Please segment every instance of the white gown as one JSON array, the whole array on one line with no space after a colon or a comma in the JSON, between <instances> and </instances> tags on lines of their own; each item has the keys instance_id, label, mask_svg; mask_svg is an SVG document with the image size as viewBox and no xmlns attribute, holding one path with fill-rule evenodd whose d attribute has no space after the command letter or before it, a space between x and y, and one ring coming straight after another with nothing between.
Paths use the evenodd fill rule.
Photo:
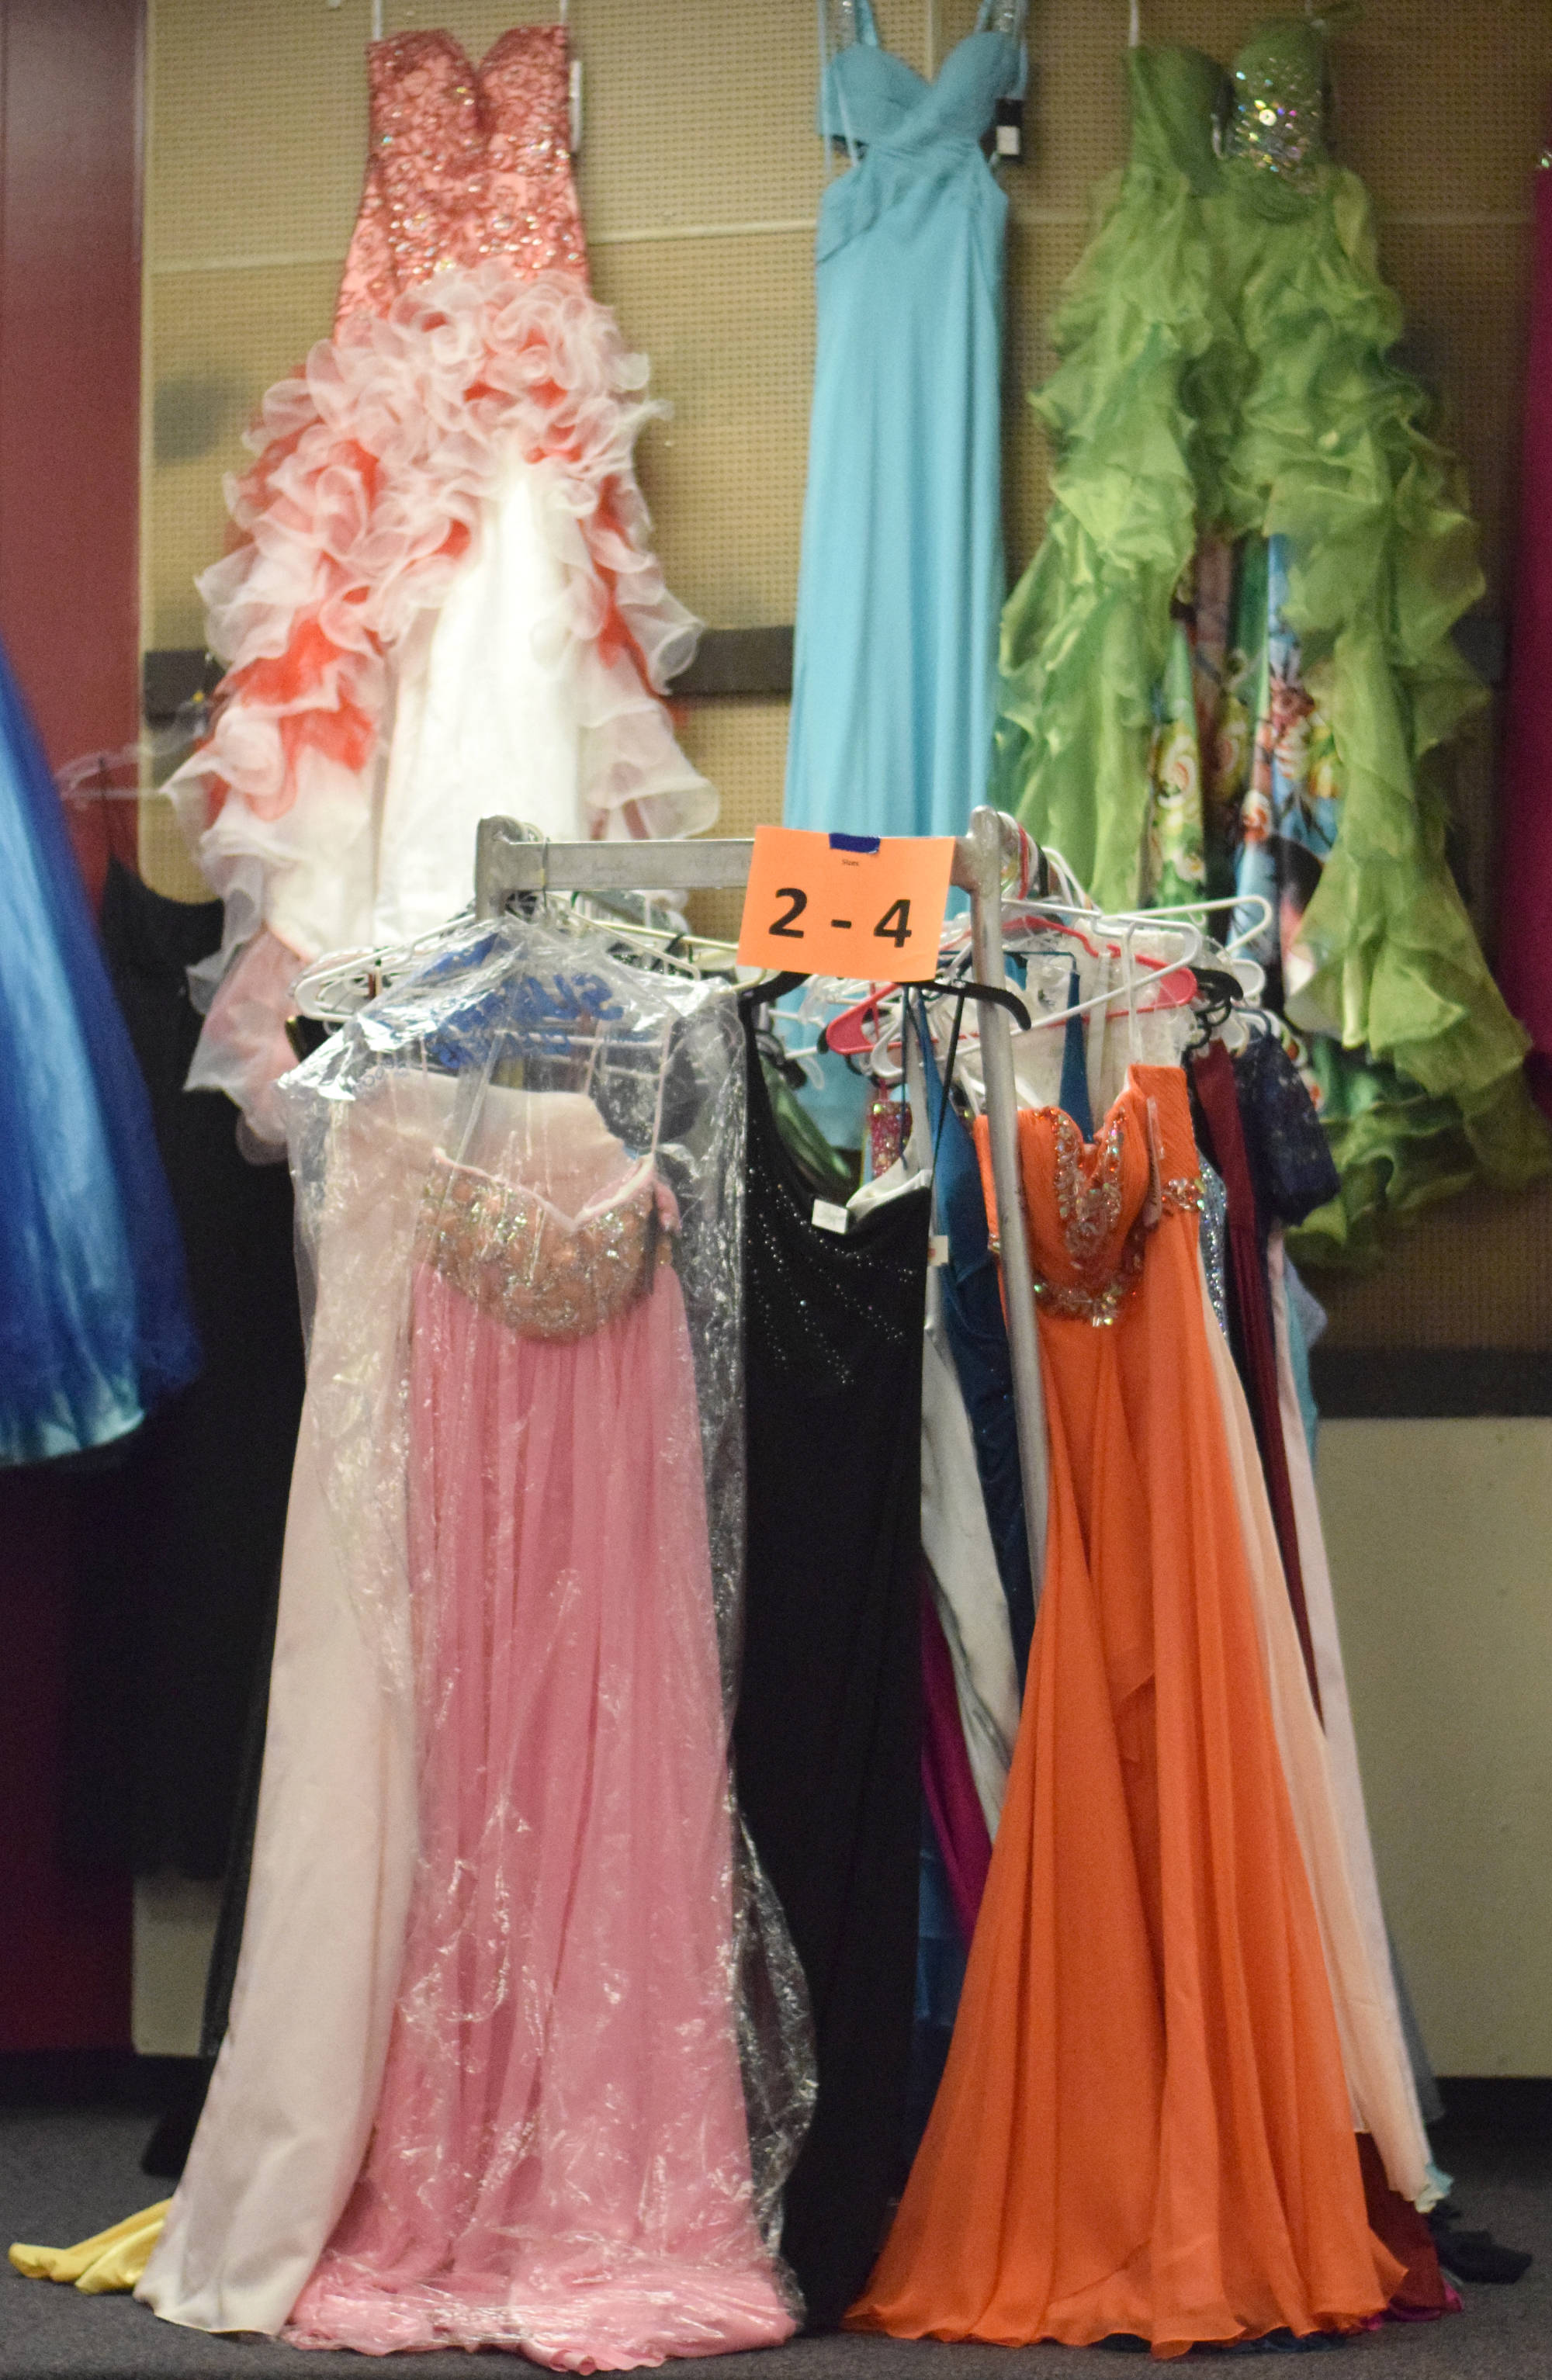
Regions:
<instances>
[{"instance_id":1,"label":"white gown","mask_svg":"<svg viewBox=\"0 0 1552 2380\"><path fill-rule=\"evenodd\" d=\"M228 1090L261 1139L285 1139L273 1084L293 1061L285 1027L298 967L326 953L411 939L443 924L471 900L477 822L487 814L515 815L557 839L697 833L716 818L717 795L680 751L662 695L693 653L698 625L664 589L631 457L641 426L660 408L644 395L647 370L591 294L568 147L564 28L517 26L475 67L449 34L411 32L371 46L371 162L332 335L268 394L249 443L255 462L226 492L241 543L202 577L209 647L227 664L209 737L168 787L198 864L226 905L223 948L196 988L209 1007L189 1084Z\"/></svg>"}]
</instances>

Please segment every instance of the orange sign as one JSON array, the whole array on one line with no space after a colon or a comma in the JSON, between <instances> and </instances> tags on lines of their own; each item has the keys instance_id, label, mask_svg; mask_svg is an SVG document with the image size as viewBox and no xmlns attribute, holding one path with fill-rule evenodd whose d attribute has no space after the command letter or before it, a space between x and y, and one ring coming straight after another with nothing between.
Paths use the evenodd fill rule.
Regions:
<instances>
[{"instance_id":1,"label":"orange sign","mask_svg":"<svg viewBox=\"0 0 1552 2380\"><path fill-rule=\"evenodd\" d=\"M871 838L770 826L758 826L742 916L738 957L741 963L785 971L881 981L928 981L935 976L954 848L952 837Z\"/></svg>"}]
</instances>

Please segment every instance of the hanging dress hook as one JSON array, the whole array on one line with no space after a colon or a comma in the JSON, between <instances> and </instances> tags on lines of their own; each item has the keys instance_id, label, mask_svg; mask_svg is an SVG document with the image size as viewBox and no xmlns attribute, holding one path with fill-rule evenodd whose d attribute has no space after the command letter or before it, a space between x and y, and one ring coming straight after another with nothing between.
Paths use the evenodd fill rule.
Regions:
<instances>
[{"instance_id":1,"label":"hanging dress hook","mask_svg":"<svg viewBox=\"0 0 1552 2380\"><path fill-rule=\"evenodd\" d=\"M1127 925L1123 939L1122 961L1127 1014L1127 1059L1129 1067L1138 1062L1137 1026L1137 985L1134 952L1134 939L1137 929L1135 925Z\"/></svg>"}]
</instances>

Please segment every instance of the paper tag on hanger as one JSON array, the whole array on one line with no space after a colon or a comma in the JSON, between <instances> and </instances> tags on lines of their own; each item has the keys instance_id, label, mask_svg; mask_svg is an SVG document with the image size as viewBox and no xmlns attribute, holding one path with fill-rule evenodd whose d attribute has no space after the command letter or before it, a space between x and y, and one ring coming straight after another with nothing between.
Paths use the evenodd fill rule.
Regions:
<instances>
[{"instance_id":1,"label":"paper tag on hanger","mask_svg":"<svg viewBox=\"0 0 1552 2380\"><path fill-rule=\"evenodd\" d=\"M762 825L757 829L736 953L740 963L797 973L878 981L930 981L936 973L954 847L953 837L866 837Z\"/></svg>"},{"instance_id":2,"label":"paper tag on hanger","mask_svg":"<svg viewBox=\"0 0 1552 2380\"><path fill-rule=\"evenodd\" d=\"M845 1207L818 1198L813 1205L811 1220L814 1226L843 1236L847 1232L849 1221L848 1210Z\"/></svg>"},{"instance_id":3,"label":"paper tag on hanger","mask_svg":"<svg viewBox=\"0 0 1552 2380\"><path fill-rule=\"evenodd\" d=\"M950 1244L948 1233L934 1233L929 1236L928 1246L928 1267L942 1267L950 1261Z\"/></svg>"}]
</instances>

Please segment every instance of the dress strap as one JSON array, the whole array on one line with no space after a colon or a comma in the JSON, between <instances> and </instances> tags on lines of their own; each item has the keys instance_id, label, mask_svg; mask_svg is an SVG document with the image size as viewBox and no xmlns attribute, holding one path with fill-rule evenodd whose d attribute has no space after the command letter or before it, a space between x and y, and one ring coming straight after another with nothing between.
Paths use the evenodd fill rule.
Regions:
<instances>
[{"instance_id":1,"label":"dress strap","mask_svg":"<svg viewBox=\"0 0 1552 2380\"><path fill-rule=\"evenodd\" d=\"M1028 0L982 0L974 30L977 32L995 30L1015 41L1023 41L1026 25Z\"/></svg>"},{"instance_id":2,"label":"dress strap","mask_svg":"<svg viewBox=\"0 0 1552 2380\"><path fill-rule=\"evenodd\" d=\"M1028 76L1028 60L1025 39L1027 22L1028 0L982 0L974 29L978 33L992 31L1019 45L1019 60L1016 82L1002 94L1007 98L1021 102L1027 96Z\"/></svg>"},{"instance_id":3,"label":"dress strap","mask_svg":"<svg viewBox=\"0 0 1552 2380\"><path fill-rule=\"evenodd\" d=\"M833 137L829 119L829 100L833 91L842 131L853 165L860 162L863 148L855 134L846 99L844 76L831 74L831 67L844 50L859 43L878 50L881 45L869 0L817 0L819 60L819 128L822 137Z\"/></svg>"},{"instance_id":4,"label":"dress strap","mask_svg":"<svg viewBox=\"0 0 1552 2380\"><path fill-rule=\"evenodd\" d=\"M838 15L843 22L849 16L853 29L850 39L861 42L874 48L881 47L881 43L869 0L835 0Z\"/></svg>"}]
</instances>

